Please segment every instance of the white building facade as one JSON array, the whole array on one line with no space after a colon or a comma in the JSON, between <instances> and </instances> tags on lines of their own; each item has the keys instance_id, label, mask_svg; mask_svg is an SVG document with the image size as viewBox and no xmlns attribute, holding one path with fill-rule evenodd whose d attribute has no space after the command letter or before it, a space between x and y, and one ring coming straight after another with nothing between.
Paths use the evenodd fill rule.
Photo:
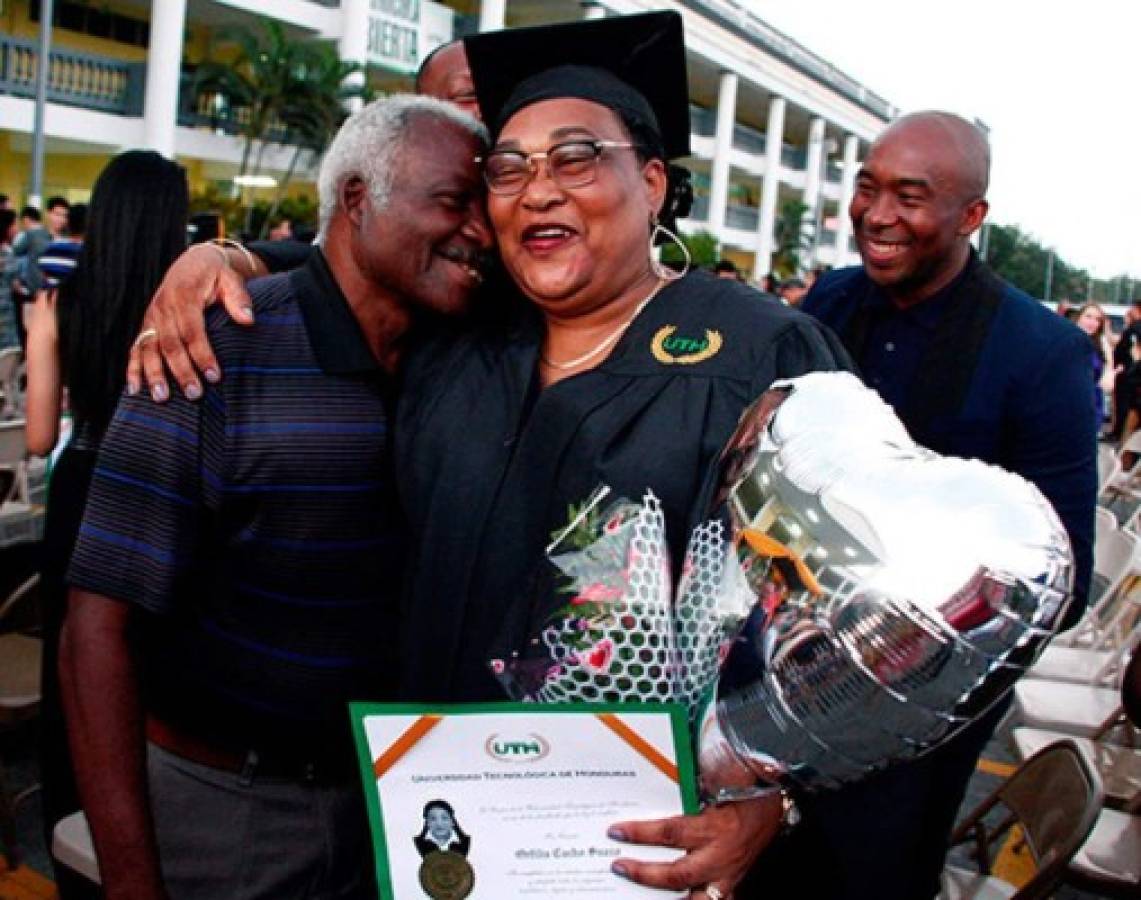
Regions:
<instances>
[{"instance_id":1,"label":"white building facade","mask_svg":"<svg viewBox=\"0 0 1141 900\"><path fill-rule=\"evenodd\" d=\"M127 147L151 147L186 163L192 176L220 182L233 175L241 154L241 139L220 126L187 95L188 68L208 54L212 33L227 25L255 26L260 16L278 20L291 38L334 40L342 57L368 65L370 81L381 90L407 90L420 58L440 43L473 31L666 9L678 10L685 20L691 101L692 157L681 162L693 171L697 200L682 230L712 232L725 255L757 277L768 272L782 209L792 201L806 207L802 267L855 262L846 212L859 162L869 143L897 113L891 105L732 0L258 0L121 0L108 4L112 18L144 22L145 45L120 52L101 33L94 37L66 29L57 10L45 126L49 158L46 193L62 182L57 172L84 168L51 163L67 157L103 156ZM0 167L17 167L30 141L33 113L30 87L36 52L30 31L38 28L35 0L0 0L13 25L11 37L0 35ZM270 145L261 158L267 171L284 170L292 154L288 146ZM9 180L0 189L17 193L24 183ZM105 86L88 90L87 81Z\"/></svg>"}]
</instances>

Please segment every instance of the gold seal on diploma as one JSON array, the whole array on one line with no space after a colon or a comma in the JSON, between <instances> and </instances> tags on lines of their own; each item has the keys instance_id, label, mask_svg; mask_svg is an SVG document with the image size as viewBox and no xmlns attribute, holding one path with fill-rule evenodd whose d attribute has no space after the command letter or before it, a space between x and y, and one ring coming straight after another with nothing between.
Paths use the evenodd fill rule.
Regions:
<instances>
[{"instance_id":1,"label":"gold seal on diploma","mask_svg":"<svg viewBox=\"0 0 1141 900\"><path fill-rule=\"evenodd\" d=\"M449 851L434 851L427 854L424 858L419 871L419 881L426 894L433 900L462 900L470 894L474 885L474 871L466 859L460 854Z\"/></svg>"}]
</instances>

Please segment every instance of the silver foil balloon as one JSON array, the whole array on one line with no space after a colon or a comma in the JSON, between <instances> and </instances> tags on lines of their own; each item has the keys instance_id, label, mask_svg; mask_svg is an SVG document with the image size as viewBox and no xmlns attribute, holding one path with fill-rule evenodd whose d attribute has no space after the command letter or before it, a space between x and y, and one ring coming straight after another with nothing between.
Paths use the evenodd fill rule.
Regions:
<instances>
[{"instance_id":1,"label":"silver foil balloon","mask_svg":"<svg viewBox=\"0 0 1141 900\"><path fill-rule=\"evenodd\" d=\"M896 761L911 759L945 740L999 699L1036 657L1061 619L1071 587L1072 563L1067 535L1051 506L1034 486L1020 477L981 462L940 456L912 442L893 411L851 374L823 372L776 384L747 411L721 459L719 501L728 499L738 537L740 560L761 607L746 635L757 662L749 683L722 694L703 720L699 742L700 767L706 791L728 797L761 779L790 780L809 790L836 787Z\"/></svg>"}]
</instances>

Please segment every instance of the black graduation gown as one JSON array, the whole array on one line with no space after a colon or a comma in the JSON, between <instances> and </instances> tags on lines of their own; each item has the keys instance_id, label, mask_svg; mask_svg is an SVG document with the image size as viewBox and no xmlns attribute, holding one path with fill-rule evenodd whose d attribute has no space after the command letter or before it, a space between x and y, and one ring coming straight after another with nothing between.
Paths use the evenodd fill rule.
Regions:
<instances>
[{"instance_id":1,"label":"black graduation gown","mask_svg":"<svg viewBox=\"0 0 1141 900\"><path fill-rule=\"evenodd\" d=\"M638 500L651 487L662 502L675 562L692 527L708 515L713 464L745 407L778 378L849 367L845 351L825 326L738 283L695 272L661 290L599 366L539 391L535 373L542 331L538 316L529 309L512 328L443 337L419 348L408 361L397 421L396 457L402 499L415 537L402 618L402 697L426 701L505 700L486 666L494 651L526 640L530 605L550 534L567 522L568 505L582 503L600 483L609 485L616 495Z\"/></svg>"}]
</instances>

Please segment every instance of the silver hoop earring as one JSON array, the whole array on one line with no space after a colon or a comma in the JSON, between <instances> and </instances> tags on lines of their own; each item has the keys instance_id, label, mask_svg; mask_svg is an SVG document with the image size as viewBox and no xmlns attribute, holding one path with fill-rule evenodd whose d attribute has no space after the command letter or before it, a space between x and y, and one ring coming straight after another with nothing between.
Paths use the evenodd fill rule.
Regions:
<instances>
[{"instance_id":1,"label":"silver hoop earring","mask_svg":"<svg viewBox=\"0 0 1141 900\"><path fill-rule=\"evenodd\" d=\"M652 228L649 240L649 256L651 269L658 278L670 281L678 280L686 275L692 263L692 257L687 247L678 235L660 223L656 216L651 220ZM658 236L664 235L681 250L684 258L684 263L681 271L677 271L661 263L655 250Z\"/></svg>"}]
</instances>

